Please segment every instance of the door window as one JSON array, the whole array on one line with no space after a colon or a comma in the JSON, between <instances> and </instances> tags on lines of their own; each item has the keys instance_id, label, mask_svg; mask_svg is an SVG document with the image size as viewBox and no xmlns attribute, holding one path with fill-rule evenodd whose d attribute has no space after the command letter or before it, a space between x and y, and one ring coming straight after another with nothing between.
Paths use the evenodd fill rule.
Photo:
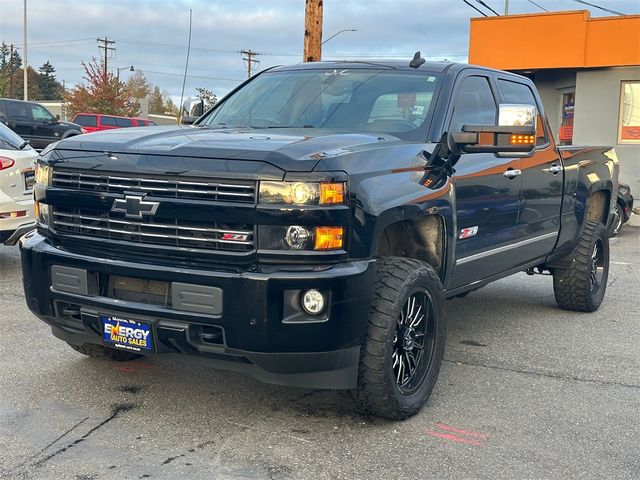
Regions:
<instances>
[{"instance_id":1,"label":"door window","mask_svg":"<svg viewBox=\"0 0 640 480\"><path fill-rule=\"evenodd\" d=\"M504 102L512 104L527 104L536 106L538 112L536 130L536 145L543 145L548 143L541 116L541 110L530 87L524 84L519 83L502 79L498 79L498 83Z\"/></svg>"},{"instance_id":2,"label":"door window","mask_svg":"<svg viewBox=\"0 0 640 480\"><path fill-rule=\"evenodd\" d=\"M29 120L27 105L23 103L19 102L6 102L6 109L7 117L11 119L18 120Z\"/></svg>"},{"instance_id":3,"label":"door window","mask_svg":"<svg viewBox=\"0 0 640 480\"><path fill-rule=\"evenodd\" d=\"M450 126L450 130L456 132L461 130L463 125L495 125L497 114L497 107L487 77L473 76L469 76L462 81L456 95L453 114Z\"/></svg>"},{"instance_id":4,"label":"door window","mask_svg":"<svg viewBox=\"0 0 640 480\"><path fill-rule=\"evenodd\" d=\"M97 126L97 117L93 115L78 115L74 118L73 122L78 124L82 126L90 127L94 127Z\"/></svg>"},{"instance_id":5,"label":"door window","mask_svg":"<svg viewBox=\"0 0 640 480\"><path fill-rule=\"evenodd\" d=\"M106 116L102 116L101 119L101 125L106 126L117 126L116 119L115 117Z\"/></svg>"},{"instance_id":6,"label":"door window","mask_svg":"<svg viewBox=\"0 0 640 480\"><path fill-rule=\"evenodd\" d=\"M115 119L117 127L131 127L133 126L132 119L130 118L120 118L116 117Z\"/></svg>"},{"instance_id":7,"label":"door window","mask_svg":"<svg viewBox=\"0 0 640 480\"><path fill-rule=\"evenodd\" d=\"M53 122L54 118L52 114L42 106L35 104L31 104L30 107L33 120L45 122Z\"/></svg>"}]
</instances>

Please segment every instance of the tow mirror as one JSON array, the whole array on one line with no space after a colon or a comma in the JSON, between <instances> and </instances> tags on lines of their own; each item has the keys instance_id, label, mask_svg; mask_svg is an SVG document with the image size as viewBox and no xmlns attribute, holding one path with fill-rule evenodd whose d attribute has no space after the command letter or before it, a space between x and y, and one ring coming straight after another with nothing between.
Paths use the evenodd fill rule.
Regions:
<instances>
[{"instance_id":1,"label":"tow mirror","mask_svg":"<svg viewBox=\"0 0 640 480\"><path fill-rule=\"evenodd\" d=\"M536 141L537 109L534 105L501 104L499 108L499 118L498 125L464 125L461 132L451 132L448 137L448 147L452 152L467 153L494 153L499 156L516 157L524 157L529 156L534 152Z\"/></svg>"}]
</instances>

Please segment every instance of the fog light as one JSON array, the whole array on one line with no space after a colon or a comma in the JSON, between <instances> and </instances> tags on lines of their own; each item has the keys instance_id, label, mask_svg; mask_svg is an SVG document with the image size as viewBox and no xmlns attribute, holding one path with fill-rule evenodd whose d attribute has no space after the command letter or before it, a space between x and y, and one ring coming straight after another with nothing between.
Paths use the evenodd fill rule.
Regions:
<instances>
[{"instance_id":1,"label":"fog light","mask_svg":"<svg viewBox=\"0 0 640 480\"><path fill-rule=\"evenodd\" d=\"M299 226L292 226L288 228L285 236L285 240L290 248L298 250L303 248L310 237L310 232L306 228Z\"/></svg>"},{"instance_id":2,"label":"fog light","mask_svg":"<svg viewBox=\"0 0 640 480\"><path fill-rule=\"evenodd\" d=\"M322 312L324 308L325 304L325 300L323 295L317 290L312 289L305 292L302 297L302 304L303 308L308 314L312 315L316 315Z\"/></svg>"}]
</instances>

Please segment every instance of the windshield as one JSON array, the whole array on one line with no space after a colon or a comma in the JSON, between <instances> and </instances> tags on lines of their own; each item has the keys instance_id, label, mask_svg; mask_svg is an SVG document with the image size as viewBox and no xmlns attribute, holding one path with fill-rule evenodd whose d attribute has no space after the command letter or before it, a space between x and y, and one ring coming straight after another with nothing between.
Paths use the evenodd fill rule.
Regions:
<instances>
[{"instance_id":1,"label":"windshield","mask_svg":"<svg viewBox=\"0 0 640 480\"><path fill-rule=\"evenodd\" d=\"M388 133L406 140L425 141L436 89L439 85L439 73L400 71L389 69L332 69L297 70L265 72L226 99L198 124L202 126L246 126L256 128L321 128L343 133Z\"/></svg>"}]
</instances>

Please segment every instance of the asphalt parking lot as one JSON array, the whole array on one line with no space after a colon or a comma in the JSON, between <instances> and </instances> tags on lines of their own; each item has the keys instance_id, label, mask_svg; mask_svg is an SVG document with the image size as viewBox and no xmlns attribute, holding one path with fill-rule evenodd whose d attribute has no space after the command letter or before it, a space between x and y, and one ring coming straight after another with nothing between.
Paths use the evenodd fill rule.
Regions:
<instances>
[{"instance_id":1,"label":"asphalt parking lot","mask_svg":"<svg viewBox=\"0 0 640 480\"><path fill-rule=\"evenodd\" d=\"M18 248L0 248L0 477L35 479L265 479L520 478L640 479L640 222L637 216L612 243L611 266L607 295L601 310L592 314L565 312L555 306L550 277L517 275L447 303L449 329L446 359L432 397L423 411L406 422L391 422L359 415L345 392L302 390L266 385L242 375L159 359L145 359L121 365L85 358L51 335L47 327L30 314L23 301Z\"/></svg>"}]
</instances>

